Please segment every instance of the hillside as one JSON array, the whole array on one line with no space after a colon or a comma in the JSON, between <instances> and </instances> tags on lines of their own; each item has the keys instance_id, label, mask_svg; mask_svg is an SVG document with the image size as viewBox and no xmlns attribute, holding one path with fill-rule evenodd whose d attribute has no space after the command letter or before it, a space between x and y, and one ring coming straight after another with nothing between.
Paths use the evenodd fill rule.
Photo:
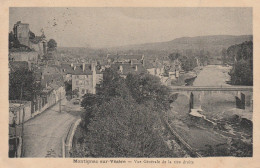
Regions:
<instances>
[{"instance_id":1,"label":"hillside","mask_svg":"<svg viewBox=\"0 0 260 168\"><path fill-rule=\"evenodd\" d=\"M168 57L169 54L175 52L185 53L188 56L193 54L190 53L199 53L200 50L203 50L209 53L211 58L217 59L217 56L220 60L222 48L226 49L235 44L239 44L247 41L251 41L254 37L251 35L234 36L228 35L216 35L214 36L208 36L186 37L178 38L171 41L141 44L132 45L115 47L109 48L103 48L98 49L79 47L58 47L58 52L65 54L65 53L71 57L77 57L100 58L105 57L107 53L126 53L139 54L143 54L150 58L161 57Z\"/></svg>"},{"instance_id":2,"label":"hillside","mask_svg":"<svg viewBox=\"0 0 260 168\"><path fill-rule=\"evenodd\" d=\"M175 39L171 41L163 42L150 43L133 45L124 46L111 48L111 50L158 50L172 52L176 50L183 50L190 49L203 50L201 49L210 50L214 50L218 49L227 48L232 45L241 43L245 41L249 41L253 39L253 35L230 36L232 35L216 35L214 36L206 36L188 37L184 37Z\"/></svg>"}]
</instances>

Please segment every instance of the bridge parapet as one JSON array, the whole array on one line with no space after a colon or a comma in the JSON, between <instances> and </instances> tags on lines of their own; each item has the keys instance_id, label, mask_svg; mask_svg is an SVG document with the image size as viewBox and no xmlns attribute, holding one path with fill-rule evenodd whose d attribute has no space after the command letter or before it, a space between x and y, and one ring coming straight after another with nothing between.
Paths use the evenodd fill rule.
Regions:
<instances>
[{"instance_id":1,"label":"bridge parapet","mask_svg":"<svg viewBox=\"0 0 260 168\"><path fill-rule=\"evenodd\" d=\"M170 87L171 91L248 91L253 92L253 86L172 86Z\"/></svg>"},{"instance_id":2,"label":"bridge parapet","mask_svg":"<svg viewBox=\"0 0 260 168\"><path fill-rule=\"evenodd\" d=\"M252 111L253 104L252 97L253 90L253 86L224 86L226 87L220 86L173 86L169 88L171 88L171 92L173 92L173 94L179 94L186 95L190 100L190 108L201 108L201 105L202 97L218 93L225 92L229 94L232 94L236 99L236 108L240 108L243 109L248 108Z\"/></svg>"}]
</instances>

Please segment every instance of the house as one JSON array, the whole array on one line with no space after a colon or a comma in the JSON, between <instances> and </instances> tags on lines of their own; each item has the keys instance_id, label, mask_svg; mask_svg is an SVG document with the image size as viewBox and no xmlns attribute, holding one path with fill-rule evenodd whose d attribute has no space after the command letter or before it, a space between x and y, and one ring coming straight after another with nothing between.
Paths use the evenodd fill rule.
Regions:
<instances>
[{"instance_id":1,"label":"house","mask_svg":"<svg viewBox=\"0 0 260 168\"><path fill-rule=\"evenodd\" d=\"M70 69L68 73L71 73L72 83L72 91L77 90L79 95L79 97L81 97L87 93L90 93L95 94L96 92L96 85L100 83L103 78L103 74L102 71L96 69L97 64L95 63L97 62L93 62L90 64L84 64L86 63L78 64L71 64L72 72Z\"/></svg>"},{"instance_id":2,"label":"house","mask_svg":"<svg viewBox=\"0 0 260 168\"><path fill-rule=\"evenodd\" d=\"M46 53L47 55L47 40L45 39L45 35L43 34L40 36L35 36L35 38L34 39L30 39L30 48L37 52L38 53L38 57L41 59L43 59L43 57Z\"/></svg>"},{"instance_id":3,"label":"house","mask_svg":"<svg viewBox=\"0 0 260 168\"><path fill-rule=\"evenodd\" d=\"M121 77L126 78L126 77L129 73L136 74L147 73L146 69L144 68L142 64L130 64L118 63L114 63L116 64L112 64L111 67L113 69L119 73Z\"/></svg>"},{"instance_id":4,"label":"house","mask_svg":"<svg viewBox=\"0 0 260 168\"><path fill-rule=\"evenodd\" d=\"M172 62L170 67L168 71L168 76L169 74L170 79L175 80L177 80L179 77L181 72L183 72L181 65L181 62L178 58L176 59Z\"/></svg>"},{"instance_id":5,"label":"house","mask_svg":"<svg viewBox=\"0 0 260 168\"><path fill-rule=\"evenodd\" d=\"M74 69L74 65L76 65L72 63L70 64L66 63L68 64L65 63L64 65L64 63L60 65L60 72L62 73L64 81L71 81L72 79L72 75L74 72L73 73Z\"/></svg>"},{"instance_id":6,"label":"house","mask_svg":"<svg viewBox=\"0 0 260 168\"><path fill-rule=\"evenodd\" d=\"M163 76L164 72L165 72L164 70L164 66L160 61L159 63L158 59L154 59L156 60L146 60L145 66L144 66L145 68L149 73L150 74L158 77Z\"/></svg>"},{"instance_id":7,"label":"house","mask_svg":"<svg viewBox=\"0 0 260 168\"><path fill-rule=\"evenodd\" d=\"M29 101L11 100L9 100L9 125L12 125L14 123L18 125L25 121L26 121L31 118L31 102ZM24 113L24 117L23 115Z\"/></svg>"},{"instance_id":8,"label":"house","mask_svg":"<svg viewBox=\"0 0 260 168\"><path fill-rule=\"evenodd\" d=\"M59 67L53 66L38 66L34 71L36 79L36 82L40 83L41 87L42 87L42 91L41 95L37 95L37 98L34 100L32 108L33 113L36 113L33 115L36 115L47 108L55 104L61 100L64 99L66 94L65 89L63 77L58 68Z\"/></svg>"},{"instance_id":9,"label":"house","mask_svg":"<svg viewBox=\"0 0 260 168\"><path fill-rule=\"evenodd\" d=\"M31 111L31 103L30 101L10 100L9 103L9 153L9 157L12 158L17 157L21 157L21 153L22 137L22 129L21 124L26 121L30 119L32 114Z\"/></svg>"},{"instance_id":10,"label":"house","mask_svg":"<svg viewBox=\"0 0 260 168\"><path fill-rule=\"evenodd\" d=\"M107 58L106 58L109 64L114 63L126 63L137 64L139 63L144 64L144 55L142 54L107 54Z\"/></svg>"}]
</instances>

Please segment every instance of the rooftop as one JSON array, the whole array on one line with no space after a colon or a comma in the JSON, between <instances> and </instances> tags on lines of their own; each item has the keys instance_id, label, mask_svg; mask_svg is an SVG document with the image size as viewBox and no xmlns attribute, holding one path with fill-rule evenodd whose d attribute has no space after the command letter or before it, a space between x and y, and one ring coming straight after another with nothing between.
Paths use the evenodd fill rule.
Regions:
<instances>
[{"instance_id":1,"label":"rooftop","mask_svg":"<svg viewBox=\"0 0 260 168\"><path fill-rule=\"evenodd\" d=\"M131 59L142 60L144 56L145 55L140 54L108 54L107 57L107 59L122 60L120 59L131 60Z\"/></svg>"},{"instance_id":2,"label":"rooftop","mask_svg":"<svg viewBox=\"0 0 260 168\"><path fill-rule=\"evenodd\" d=\"M145 60L145 62L144 66L146 69L157 68L163 68L163 64L160 62L156 60Z\"/></svg>"},{"instance_id":3,"label":"rooftop","mask_svg":"<svg viewBox=\"0 0 260 168\"><path fill-rule=\"evenodd\" d=\"M126 75L130 73L135 73L139 74L142 73L146 73L146 69L144 68L142 64L136 64L130 65L132 64L127 64L115 63L117 64L112 64L111 67L113 69L117 71L118 71L123 75ZM120 72L121 70L120 69L122 68L122 72Z\"/></svg>"},{"instance_id":4,"label":"rooftop","mask_svg":"<svg viewBox=\"0 0 260 168\"><path fill-rule=\"evenodd\" d=\"M85 68L83 72L83 63L81 64L61 64L61 68L62 72L66 74L79 75L92 75L92 70L91 66L93 65L89 64L85 64ZM97 67L94 68L96 68L96 72L97 74L101 73L98 69L97 71Z\"/></svg>"}]
</instances>

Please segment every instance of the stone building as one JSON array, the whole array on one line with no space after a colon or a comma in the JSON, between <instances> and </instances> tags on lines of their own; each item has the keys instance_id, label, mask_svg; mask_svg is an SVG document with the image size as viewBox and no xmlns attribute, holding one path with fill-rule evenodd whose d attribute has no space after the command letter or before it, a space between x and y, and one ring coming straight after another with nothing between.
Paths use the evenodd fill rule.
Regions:
<instances>
[{"instance_id":1,"label":"stone building","mask_svg":"<svg viewBox=\"0 0 260 168\"><path fill-rule=\"evenodd\" d=\"M68 75L68 72L71 73L72 87L72 91L77 90L78 90L79 97L81 97L87 93L90 93L95 94L96 92L96 85L100 83L100 82L103 78L103 73L100 71L96 69L96 63L92 62L94 63L88 64L83 63L81 64L77 64L75 65L71 64L71 66L72 70L65 70L65 73L66 71Z\"/></svg>"},{"instance_id":2,"label":"stone building","mask_svg":"<svg viewBox=\"0 0 260 168\"><path fill-rule=\"evenodd\" d=\"M140 63L144 65L144 55L142 54L107 54L107 58L106 58L108 63L125 63L136 64L140 64Z\"/></svg>"},{"instance_id":3,"label":"stone building","mask_svg":"<svg viewBox=\"0 0 260 168\"><path fill-rule=\"evenodd\" d=\"M29 35L29 24L25 23L21 23L21 21L19 21L15 24L14 25L13 30L14 34L14 38L19 40L20 44L24 45L29 47L30 46Z\"/></svg>"},{"instance_id":4,"label":"stone building","mask_svg":"<svg viewBox=\"0 0 260 168\"><path fill-rule=\"evenodd\" d=\"M130 64L118 63L114 63L116 64L112 64L111 67L113 69L119 73L121 77L126 78L126 77L129 73L136 74L147 73L146 69L144 68L142 64Z\"/></svg>"},{"instance_id":5,"label":"stone building","mask_svg":"<svg viewBox=\"0 0 260 168\"><path fill-rule=\"evenodd\" d=\"M10 126L14 122L18 125L25 121L26 121L31 118L31 102L29 101L12 100L11 100L9 100L9 122Z\"/></svg>"}]
</instances>

